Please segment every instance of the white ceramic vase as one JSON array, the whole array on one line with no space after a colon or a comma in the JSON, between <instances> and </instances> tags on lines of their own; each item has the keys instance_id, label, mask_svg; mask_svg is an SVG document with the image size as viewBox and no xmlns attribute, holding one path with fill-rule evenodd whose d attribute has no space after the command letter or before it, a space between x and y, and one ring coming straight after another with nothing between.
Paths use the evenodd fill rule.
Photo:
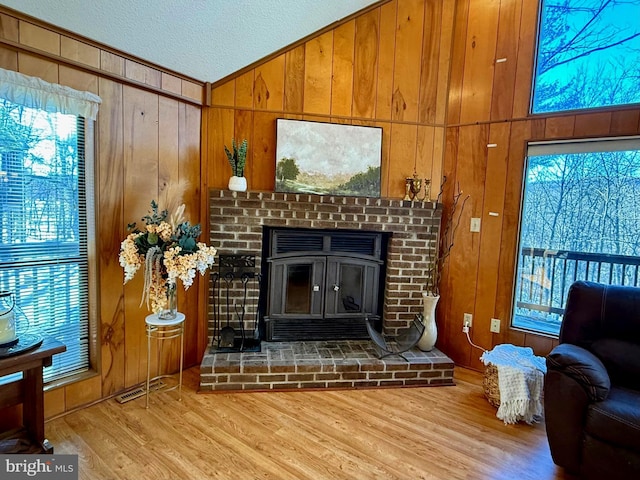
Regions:
<instances>
[{"instance_id":1,"label":"white ceramic vase","mask_svg":"<svg viewBox=\"0 0 640 480\"><path fill-rule=\"evenodd\" d=\"M436 307L440 297L439 295L432 295L426 292L423 292L423 324L425 325L425 329L417 345L420 350L425 351L431 351L435 346L437 339L437 328L435 316L436 314Z\"/></svg>"},{"instance_id":2,"label":"white ceramic vase","mask_svg":"<svg viewBox=\"0 0 640 480\"><path fill-rule=\"evenodd\" d=\"M228 186L229 190L243 192L247 190L247 182L246 177L242 176L243 177L231 176L229 180Z\"/></svg>"}]
</instances>

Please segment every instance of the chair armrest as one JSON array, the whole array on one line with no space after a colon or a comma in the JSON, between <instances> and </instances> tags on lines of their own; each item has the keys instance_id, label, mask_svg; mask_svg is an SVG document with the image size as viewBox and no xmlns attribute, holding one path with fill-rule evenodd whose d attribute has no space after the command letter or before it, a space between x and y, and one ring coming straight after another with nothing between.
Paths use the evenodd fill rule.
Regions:
<instances>
[{"instance_id":1,"label":"chair armrest","mask_svg":"<svg viewBox=\"0 0 640 480\"><path fill-rule=\"evenodd\" d=\"M607 398L611 387L611 382L607 371L604 365L594 354L583 348L572 344L564 343L554 348L546 358L547 369L562 373L575 380L584 389L588 396L590 401L601 401Z\"/></svg>"},{"instance_id":2,"label":"chair armrest","mask_svg":"<svg viewBox=\"0 0 640 480\"><path fill-rule=\"evenodd\" d=\"M588 394L581 384L564 373L548 368L545 375L544 394L544 417L550 450L554 463L563 467L573 473L579 472L582 458L583 433L585 420L590 402Z\"/></svg>"}]
</instances>

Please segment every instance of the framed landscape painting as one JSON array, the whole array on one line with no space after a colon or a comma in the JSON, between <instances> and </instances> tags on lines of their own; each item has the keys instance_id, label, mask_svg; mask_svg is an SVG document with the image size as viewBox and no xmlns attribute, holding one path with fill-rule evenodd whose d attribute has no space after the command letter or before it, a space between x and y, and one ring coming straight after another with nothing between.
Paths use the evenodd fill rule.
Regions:
<instances>
[{"instance_id":1,"label":"framed landscape painting","mask_svg":"<svg viewBox=\"0 0 640 480\"><path fill-rule=\"evenodd\" d=\"M376 197L380 197L382 140L382 128L282 119L277 119L276 168L275 188L277 192L309 193L314 194Z\"/></svg>"}]
</instances>

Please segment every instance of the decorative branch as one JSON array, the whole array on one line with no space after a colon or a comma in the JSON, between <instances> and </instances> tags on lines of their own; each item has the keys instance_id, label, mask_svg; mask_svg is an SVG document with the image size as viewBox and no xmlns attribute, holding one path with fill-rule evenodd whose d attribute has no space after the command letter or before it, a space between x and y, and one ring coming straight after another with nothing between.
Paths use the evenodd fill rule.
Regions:
<instances>
[{"instance_id":1,"label":"decorative branch","mask_svg":"<svg viewBox=\"0 0 640 480\"><path fill-rule=\"evenodd\" d=\"M427 290L428 294L435 296L439 295L439 285L444 264L450 255L454 245L454 240L456 232L459 226L466 203L471 196L467 194L463 199L462 196L463 192L461 191L458 183L453 198L452 206L450 214L447 218L443 228L441 228L439 239L435 249L431 250L428 258L429 268L427 275ZM441 201L447 177L444 176L437 199L437 203Z\"/></svg>"}]
</instances>

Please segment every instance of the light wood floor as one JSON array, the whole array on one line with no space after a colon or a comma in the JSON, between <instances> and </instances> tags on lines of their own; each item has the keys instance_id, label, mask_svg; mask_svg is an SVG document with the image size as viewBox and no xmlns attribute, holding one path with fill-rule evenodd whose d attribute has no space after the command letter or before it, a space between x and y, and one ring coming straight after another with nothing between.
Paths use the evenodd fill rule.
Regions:
<instances>
[{"instance_id":1,"label":"light wood floor","mask_svg":"<svg viewBox=\"0 0 640 480\"><path fill-rule=\"evenodd\" d=\"M495 411L482 396L481 374L456 367L456 386L396 389L218 394L197 394L198 367L186 372L182 403L177 401L177 391L160 393L152 397L151 409L145 410L144 397L121 405L111 399L46 423L46 432L57 453L79 454L80 479L190 479L408 479L488 479L523 480L569 479L551 461L543 424L506 426L495 417Z\"/></svg>"}]
</instances>

